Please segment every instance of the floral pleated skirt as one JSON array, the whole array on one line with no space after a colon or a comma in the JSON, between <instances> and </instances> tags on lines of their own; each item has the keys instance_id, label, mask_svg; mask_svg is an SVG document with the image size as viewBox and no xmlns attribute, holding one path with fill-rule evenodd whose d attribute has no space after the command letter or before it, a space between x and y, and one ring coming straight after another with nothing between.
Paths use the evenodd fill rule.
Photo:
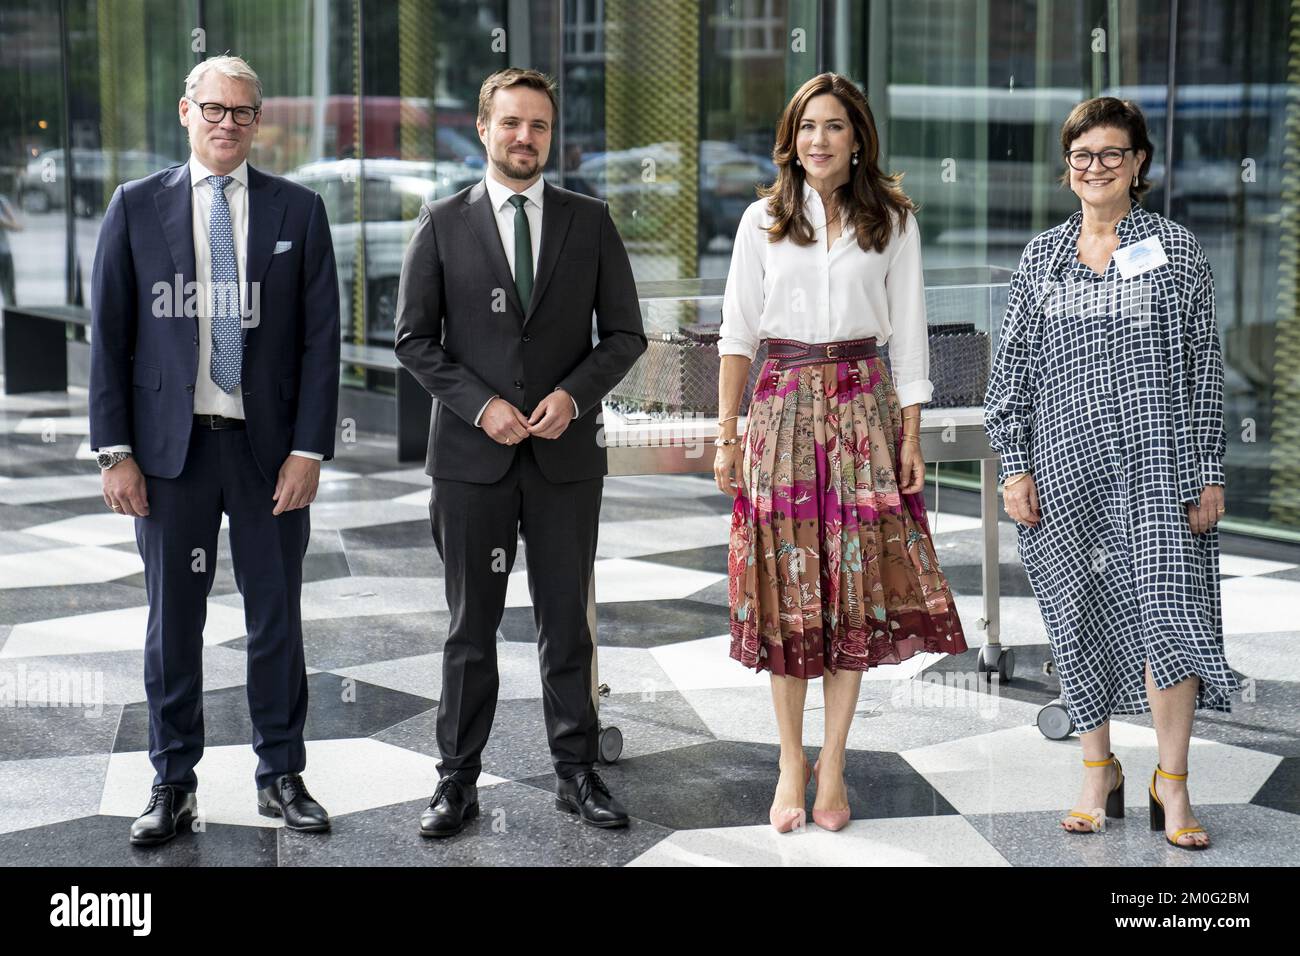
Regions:
<instances>
[{"instance_id":1,"label":"floral pleated skirt","mask_svg":"<svg viewBox=\"0 0 1300 956\"><path fill-rule=\"evenodd\" d=\"M749 408L739 489L733 505L729 547L730 656L748 667L806 679L842 669L857 670L902 662L921 652L962 653L967 647L949 586L936 558L922 493L900 494L897 479L902 443L901 407L884 361L878 355L867 359L798 365L783 369L771 358L761 367Z\"/></svg>"}]
</instances>

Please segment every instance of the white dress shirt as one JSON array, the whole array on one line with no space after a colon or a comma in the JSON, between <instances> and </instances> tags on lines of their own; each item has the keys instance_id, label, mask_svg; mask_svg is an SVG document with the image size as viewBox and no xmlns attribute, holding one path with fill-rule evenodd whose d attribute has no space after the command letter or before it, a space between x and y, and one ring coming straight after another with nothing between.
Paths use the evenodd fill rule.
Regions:
<instances>
[{"instance_id":1,"label":"white dress shirt","mask_svg":"<svg viewBox=\"0 0 1300 956\"><path fill-rule=\"evenodd\" d=\"M514 190L495 179L490 172L484 176L488 197L491 203L502 244L512 277L515 275L515 206L508 201L517 194ZM533 273L535 282L540 249L543 211L544 179L540 176L533 184L518 194L526 197L524 211L528 221L532 251ZM480 410L474 422L477 427L488 404L499 395L494 395ZM574 408L574 418L578 417L579 412L576 400L571 397ZM529 303L521 303L526 311Z\"/></svg>"},{"instance_id":2,"label":"white dress shirt","mask_svg":"<svg viewBox=\"0 0 1300 956\"><path fill-rule=\"evenodd\" d=\"M213 187L206 179L213 174L192 153L189 162L192 210L192 233L195 261L195 280L199 288L197 299L198 345L199 350L193 409L195 414L214 414L229 418L245 419L241 388L237 386L231 393L224 392L211 378L212 325L211 306L211 262L209 234ZM242 298L249 293L245 285L248 227L248 167L245 161L229 174L233 179L224 189L230 214L242 308L247 309L248 305ZM294 450L292 454L323 461L322 453ZM106 447L98 451L131 451L130 445Z\"/></svg>"},{"instance_id":3,"label":"white dress shirt","mask_svg":"<svg viewBox=\"0 0 1300 956\"><path fill-rule=\"evenodd\" d=\"M748 206L739 225L724 295L718 350L720 355L737 354L753 359L763 338L783 338L815 343L874 337L878 346L888 344L893 382L901 407L930 401L933 387L929 379L929 353L919 229L910 211L883 252L863 252L845 218L842 235L827 250L825 211L818 191L804 183L805 212L815 231L816 243L801 247L787 238L772 244L762 230L773 223L763 198Z\"/></svg>"}]
</instances>

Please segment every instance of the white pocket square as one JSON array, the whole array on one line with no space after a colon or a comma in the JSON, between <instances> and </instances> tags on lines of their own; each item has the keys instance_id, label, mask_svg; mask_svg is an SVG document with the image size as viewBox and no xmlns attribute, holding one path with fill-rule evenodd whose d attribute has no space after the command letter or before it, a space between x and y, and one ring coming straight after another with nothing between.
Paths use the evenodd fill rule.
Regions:
<instances>
[{"instance_id":1,"label":"white pocket square","mask_svg":"<svg viewBox=\"0 0 1300 956\"><path fill-rule=\"evenodd\" d=\"M273 255L277 255L292 249L292 241L284 240L277 241L277 242L273 251Z\"/></svg>"}]
</instances>

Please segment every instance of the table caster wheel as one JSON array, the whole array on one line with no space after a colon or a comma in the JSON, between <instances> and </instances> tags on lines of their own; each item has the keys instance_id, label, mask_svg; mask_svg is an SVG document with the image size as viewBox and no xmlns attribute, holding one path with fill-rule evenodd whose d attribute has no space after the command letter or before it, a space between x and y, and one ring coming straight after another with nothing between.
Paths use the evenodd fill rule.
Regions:
<instances>
[{"instance_id":1,"label":"table caster wheel","mask_svg":"<svg viewBox=\"0 0 1300 956\"><path fill-rule=\"evenodd\" d=\"M621 755L623 747L623 737L620 730L614 726L600 728L598 740L599 755L602 762L607 764L616 762Z\"/></svg>"},{"instance_id":2,"label":"table caster wheel","mask_svg":"<svg viewBox=\"0 0 1300 956\"><path fill-rule=\"evenodd\" d=\"M1014 672L1014 650L1000 645L990 645L986 644L980 650L977 660L977 673L988 675L990 680L992 673L997 672L1000 683L1005 683L1011 680Z\"/></svg>"},{"instance_id":3,"label":"table caster wheel","mask_svg":"<svg viewBox=\"0 0 1300 956\"><path fill-rule=\"evenodd\" d=\"M1044 706L1037 715L1037 725L1044 736L1049 739L1058 740L1063 740L1069 737L1074 731L1074 725L1066 707L1059 699Z\"/></svg>"}]
</instances>

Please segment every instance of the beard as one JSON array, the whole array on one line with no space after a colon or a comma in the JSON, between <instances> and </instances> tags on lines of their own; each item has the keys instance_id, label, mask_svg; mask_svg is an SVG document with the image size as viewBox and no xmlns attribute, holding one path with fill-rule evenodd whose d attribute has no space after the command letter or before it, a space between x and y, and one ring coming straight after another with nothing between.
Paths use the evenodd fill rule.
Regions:
<instances>
[{"instance_id":1,"label":"beard","mask_svg":"<svg viewBox=\"0 0 1300 956\"><path fill-rule=\"evenodd\" d=\"M497 158L496 165L501 172L510 178L520 180L531 179L538 169L538 158L536 152L528 153L505 151Z\"/></svg>"}]
</instances>

